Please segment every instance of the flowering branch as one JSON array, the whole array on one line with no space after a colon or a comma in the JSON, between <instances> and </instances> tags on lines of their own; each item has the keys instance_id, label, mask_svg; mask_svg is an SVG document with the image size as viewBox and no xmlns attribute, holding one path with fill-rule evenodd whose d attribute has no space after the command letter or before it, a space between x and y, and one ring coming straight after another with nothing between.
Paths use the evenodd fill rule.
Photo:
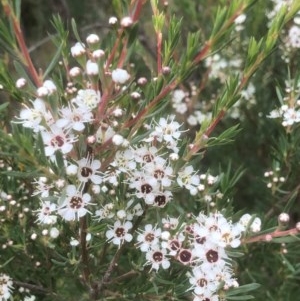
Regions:
<instances>
[{"instance_id":1,"label":"flowering branch","mask_svg":"<svg viewBox=\"0 0 300 301\"><path fill-rule=\"evenodd\" d=\"M24 39L24 36L21 29L20 22L20 21L15 14L12 9L7 0L2 0L2 3L3 9L8 18L11 20L14 28L16 38L18 42L18 44L20 48L20 52L23 57L23 61L28 69L28 71L37 87L39 87L43 84L36 70L29 54L29 52Z\"/></svg>"},{"instance_id":2,"label":"flowering branch","mask_svg":"<svg viewBox=\"0 0 300 301\"><path fill-rule=\"evenodd\" d=\"M259 242L271 242L273 238L283 237L299 235L299 228L297 227L291 229L282 231L275 230L274 232L266 233L268 234L263 234L256 236L244 239L241 244L245 244Z\"/></svg>"}]
</instances>

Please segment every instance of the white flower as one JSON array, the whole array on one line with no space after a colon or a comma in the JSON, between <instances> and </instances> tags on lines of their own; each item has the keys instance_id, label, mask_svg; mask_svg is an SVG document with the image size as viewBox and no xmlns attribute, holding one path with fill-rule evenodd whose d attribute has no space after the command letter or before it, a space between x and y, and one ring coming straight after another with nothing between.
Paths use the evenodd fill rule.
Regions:
<instances>
[{"instance_id":1,"label":"white flower","mask_svg":"<svg viewBox=\"0 0 300 301\"><path fill-rule=\"evenodd\" d=\"M166 256L166 250L164 249L154 248L156 249L152 249L146 253L146 257L147 261L146 264L151 265L151 270L154 269L155 269L157 272L160 267L160 266L164 269L168 269L170 266L170 262L168 258Z\"/></svg>"},{"instance_id":2,"label":"white flower","mask_svg":"<svg viewBox=\"0 0 300 301\"><path fill-rule=\"evenodd\" d=\"M295 110L295 108L288 108L283 114L283 118L282 125L285 126L294 125L292 124L296 123L300 122L300 111Z\"/></svg>"},{"instance_id":3,"label":"white flower","mask_svg":"<svg viewBox=\"0 0 300 301\"><path fill-rule=\"evenodd\" d=\"M13 282L11 278L7 275L2 273L0 275L0 300L3 301L7 300L11 300L11 294L13 287Z\"/></svg>"},{"instance_id":4,"label":"white flower","mask_svg":"<svg viewBox=\"0 0 300 301\"><path fill-rule=\"evenodd\" d=\"M59 112L62 118L58 119L56 122L56 124L59 128L72 129L79 132L83 131L85 127L85 123L89 123L93 121L93 115L88 107L80 106L82 107L77 107L73 105L69 105L68 107L63 107Z\"/></svg>"},{"instance_id":5,"label":"white flower","mask_svg":"<svg viewBox=\"0 0 300 301\"><path fill-rule=\"evenodd\" d=\"M141 251L143 252L147 252L151 249L155 248L159 243L159 238L161 234L161 229L159 228L157 229L150 224L146 224L144 230L143 231L141 230L137 237L138 244L137 242L137 244Z\"/></svg>"},{"instance_id":6,"label":"white flower","mask_svg":"<svg viewBox=\"0 0 300 301\"><path fill-rule=\"evenodd\" d=\"M129 73L126 70L118 68L112 71L112 79L115 83L119 84L123 84L127 81L128 81L130 77Z\"/></svg>"},{"instance_id":7,"label":"white flower","mask_svg":"<svg viewBox=\"0 0 300 301\"><path fill-rule=\"evenodd\" d=\"M49 190L55 186L52 184L46 184L47 180L48 179L44 177L40 177L40 178L32 183L35 185L36 185L36 187L32 195L34 196L40 194L41 194L41 197L44 198L49 196Z\"/></svg>"},{"instance_id":8,"label":"white flower","mask_svg":"<svg viewBox=\"0 0 300 301\"><path fill-rule=\"evenodd\" d=\"M82 194L82 192L78 191L76 187L73 185L68 185L66 189L66 197L63 202L61 206L58 208L58 212L65 220L70 221L75 220L79 220L79 218L85 215L88 211L85 207L90 201L91 200L91 196L87 193Z\"/></svg>"},{"instance_id":9,"label":"white flower","mask_svg":"<svg viewBox=\"0 0 300 301\"><path fill-rule=\"evenodd\" d=\"M288 36L289 38L290 45L294 48L300 48L300 27L295 25L290 28Z\"/></svg>"},{"instance_id":10,"label":"white flower","mask_svg":"<svg viewBox=\"0 0 300 301\"><path fill-rule=\"evenodd\" d=\"M132 239L133 238L129 231L132 227L132 223L130 221L126 221L123 225L121 222L122 221L117 220L114 224L113 228L111 228L106 232L106 236L108 240L112 242L114 244L119 246L120 247L124 242L125 241L130 242Z\"/></svg>"},{"instance_id":11,"label":"white flower","mask_svg":"<svg viewBox=\"0 0 300 301\"><path fill-rule=\"evenodd\" d=\"M182 131L178 131L181 126L178 122L174 121L175 116L172 115L167 118L160 118L159 121L156 126L154 132L152 132L150 136L152 140L156 139L160 142L164 141L167 143L167 147L171 149L176 152L176 147L177 141L178 141Z\"/></svg>"},{"instance_id":12,"label":"white flower","mask_svg":"<svg viewBox=\"0 0 300 301\"><path fill-rule=\"evenodd\" d=\"M38 212L38 216L37 221L38 223L47 224L52 224L56 223L57 217L58 216L52 214L56 211L56 204L52 203L49 201L43 201L45 202L41 202L41 208L35 212Z\"/></svg>"},{"instance_id":13,"label":"white flower","mask_svg":"<svg viewBox=\"0 0 300 301\"><path fill-rule=\"evenodd\" d=\"M70 245L74 247L79 245L79 241L72 237L70 243Z\"/></svg>"},{"instance_id":14,"label":"white flower","mask_svg":"<svg viewBox=\"0 0 300 301\"><path fill-rule=\"evenodd\" d=\"M79 90L76 98L72 100L73 103L80 107L86 107L90 109L91 110L97 107L101 100L101 96L99 91L96 91L92 89L86 89L84 90Z\"/></svg>"},{"instance_id":15,"label":"white flower","mask_svg":"<svg viewBox=\"0 0 300 301\"><path fill-rule=\"evenodd\" d=\"M64 154L69 153L73 148L73 143L77 141L77 138L70 134L69 136L65 131L64 131L56 126L55 127L54 125L50 127L50 131L44 131L42 132L42 136L45 146L45 155L47 156L51 156L58 150L59 150Z\"/></svg>"},{"instance_id":16,"label":"white flower","mask_svg":"<svg viewBox=\"0 0 300 301\"><path fill-rule=\"evenodd\" d=\"M33 101L31 101L33 105L33 108L26 107L26 108L21 110L19 119L23 121L18 122L23 124L23 126L34 130L34 132L38 132L44 128L41 124L45 116L46 108L44 101L38 98Z\"/></svg>"},{"instance_id":17,"label":"white flower","mask_svg":"<svg viewBox=\"0 0 300 301\"><path fill-rule=\"evenodd\" d=\"M196 195L198 191L197 187L200 183L200 179L198 175L196 174L195 173L193 168L190 164L190 166L186 166L184 170L178 172L177 183L178 183L180 187L184 187L189 190L190 190L191 195Z\"/></svg>"}]
</instances>

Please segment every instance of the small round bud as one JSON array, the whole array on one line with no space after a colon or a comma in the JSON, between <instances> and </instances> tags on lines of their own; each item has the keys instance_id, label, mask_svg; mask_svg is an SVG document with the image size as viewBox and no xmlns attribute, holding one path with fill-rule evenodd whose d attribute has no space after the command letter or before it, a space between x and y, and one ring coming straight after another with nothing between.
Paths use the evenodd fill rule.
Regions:
<instances>
[{"instance_id":1,"label":"small round bud","mask_svg":"<svg viewBox=\"0 0 300 301\"><path fill-rule=\"evenodd\" d=\"M80 57L86 53L85 47L86 46L82 43L77 42L72 48L71 46L71 55L75 58Z\"/></svg>"},{"instance_id":2,"label":"small round bud","mask_svg":"<svg viewBox=\"0 0 300 301\"><path fill-rule=\"evenodd\" d=\"M120 135L116 134L112 137L112 141L114 145L118 145L117 146L122 144L124 140L124 138Z\"/></svg>"},{"instance_id":3,"label":"small round bud","mask_svg":"<svg viewBox=\"0 0 300 301\"><path fill-rule=\"evenodd\" d=\"M105 52L101 49L96 49L98 50L94 50L92 54L92 55L94 59L98 59L102 58L105 54Z\"/></svg>"},{"instance_id":4,"label":"small round bud","mask_svg":"<svg viewBox=\"0 0 300 301\"><path fill-rule=\"evenodd\" d=\"M37 238L37 234L35 233L33 233L30 238L33 240L35 240Z\"/></svg>"},{"instance_id":5,"label":"small round bud","mask_svg":"<svg viewBox=\"0 0 300 301\"><path fill-rule=\"evenodd\" d=\"M169 156L169 158L173 161L177 161L179 159L179 155L176 153L171 153Z\"/></svg>"},{"instance_id":6,"label":"small round bud","mask_svg":"<svg viewBox=\"0 0 300 301\"><path fill-rule=\"evenodd\" d=\"M101 189L99 185L94 185L96 184L92 185L92 189L91 187L93 193L95 194L99 194L101 190Z\"/></svg>"},{"instance_id":7,"label":"small round bud","mask_svg":"<svg viewBox=\"0 0 300 301\"><path fill-rule=\"evenodd\" d=\"M171 68L167 66L163 66L165 67L162 67L162 71L163 75L169 75L171 72Z\"/></svg>"},{"instance_id":8,"label":"small round bud","mask_svg":"<svg viewBox=\"0 0 300 301\"><path fill-rule=\"evenodd\" d=\"M54 227L50 229L50 237L54 239L58 237L59 235L59 230L55 227Z\"/></svg>"},{"instance_id":9,"label":"small round bud","mask_svg":"<svg viewBox=\"0 0 300 301\"><path fill-rule=\"evenodd\" d=\"M133 24L133 21L131 17L127 16L122 18L120 23L122 27L128 28L129 27Z\"/></svg>"},{"instance_id":10,"label":"small round bud","mask_svg":"<svg viewBox=\"0 0 300 301\"><path fill-rule=\"evenodd\" d=\"M141 99L139 98L141 97L140 93L139 93L135 91L131 93L131 97L135 100Z\"/></svg>"},{"instance_id":11,"label":"small round bud","mask_svg":"<svg viewBox=\"0 0 300 301\"><path fill-rule=\"evenodd\" d=\"M300 222L297 222L295 228L298 229L296 230L300 232Z\"/></svg>"},{"instance_id":12,"label":"small round bud","mask_svg":"<svg viewBox=\"0 0 300 301\"><path fill-rule=\"evenodd\" d=\"M145 77L142 77L137 80L138 85L142 86L146 85L148 81Z\"/></svg>"},{"instance_id":13,"label":"small round bud","mask_svg":"<svg viewBox=\"0 0 300 301\"><path fill-rule=\"evenodd\" d=\"M78 166L74 164L70 165L66 168L66 174L70 176L75 175L76 175L78 170Z\"/></svg>"},{"instance_id":14,"label":"small round bud","mask_svg":"<svg viewBox=\"0 0 300 301\"><path fill-rule=\"evenodd\" d=\"M169 239L171 235L169 231L163 231L161 234L161 239L164 240L169 240ZM169 228L164 225L165 230L166 229L169 229L170 227Z\"/></svg>"},{"instance_id":15,"label":"small round bud","mask_svg":"<svg viewBox=\"0 0 300 301\"><path fill-rule=\"evenodd\" d=\"M48 94L50 95L56 92L57 91L57 87L56 86L52 80L47 80L43 83L43 87L44 87L48 90Z\"/></svg>"},{"instance_id":16,"label":"small round bud","mask_svg":"<svg viewBox=\"0 0 300 301\"><path fill-rule=\"evenodd\" d=\"M87 43L92 45L98 43L100 40L98 35L94 34L91 34L87 36L86 41Z\"/></svg>"},{"instance_id":17,"label":"small round bud","mask_svg":"<svg viewBox=\"0 0 300 301\"><path fill-rule=\"evenodd\" d=\"M92 135L90 136L88 136L87 139L87 143L90 144L94 144L96 141L96 137Z\"/></svg>"},{"instance_id":18,"label":"small round bud","mask_svg":"<svg viewBox=\"0 0 300 301\"><path fill-rule=\"evenodd\" d=\"M42 235L46 236L47 234L48 236L48 229L44 229L42 232Z\"/></svg>"},{"instance_id":19,"label":"small round bud","mask_svg":"<svg viewBox=\"0 0 300 301\"><path fill-rule=\"evenodd\" d=\"M24 88L27 84L27 82L25 78L19 78L16 82L16 87L20 89Z\"/></svg>"},{"instance_id":20,"label":"small round bud","mask_svg":"<svg viewBox=\"0 0 300 301\"><path fill-rule=\"evenodd\" d=\"M95 76L99 74L99 70L98 65L97 63L93 62L90 60L88 60L86 64L86 71L87 75L91 76Z\"/></svg>"},{"instance_id":21,"label":"small round bud","mask_svg":"<svg viewBox=\"0 0 300 301\"><path fill-rule=\"evenodd\" d=\"M128 72L127 71L123 69L118 68L112 71L112 79L115 83L120 84L124 84L128 79L129 81L130 76Z\"/></svg>"},{"instance_id":22,"label":"small round bud","mask_svg":"<svg viewBox=\"0 0 300 301\"><path fill-rule=\"evenodd\" d=\"M125 210L119 210L117 213L117 217L120 219L122 219L126 218L127 215Z\"/></svg>"},{"instance_id":23,"label":"small round bud","mask_svg":"<svg viewBox=\"0 0 300 301\"><path fill-rule=\"evenodd\" d=\"M44 97L48 95L49 93L49 91L46 87L42 86L43 87L39 87L37 90L37 93L38 97Z\"/></svg>"},{"instance_id":24,"label":"small round bud","mask_svg":"<svg viewBox=\"0 0 300 301\"><path fill-rule=\"evenodd\" d=\"M284 225L284 226L288 224L290 220L290 218L289 214L285 213L281 213L278 217L278 221L279 225Z\"/></svg>"},{"instance_id":25,"label":"small round bud","mask_svg":"<svg viewBox=\"0 0 300 301\"><path fill-rule=\"evenodd\" d=\"M112 112L113 116L117 117L121 117L123 114L122 109L121 108L117 108Z\"/></svg>"},{"instance_id":26,"label":"small round bud","mask_svg":"<svg viewBox=\"0 0 300 301\"><path fill-rule=\"evenodd\" d=\"M70 69L69 72L70 77L74 78L75 77L79 76L81 73L81 69L78 67L74 67Z\"/></svg>"},{"instance_id":27,"label":"small round bud","mask_svg":"<svg viewBox=\"0 0 300 301\"><path fill-rule=\"evenodd\" d=\"M108 23L111 25L115 25L118 21L119 20L115 17L114 16L110 17Z\"/></svg>"}]
</instances>

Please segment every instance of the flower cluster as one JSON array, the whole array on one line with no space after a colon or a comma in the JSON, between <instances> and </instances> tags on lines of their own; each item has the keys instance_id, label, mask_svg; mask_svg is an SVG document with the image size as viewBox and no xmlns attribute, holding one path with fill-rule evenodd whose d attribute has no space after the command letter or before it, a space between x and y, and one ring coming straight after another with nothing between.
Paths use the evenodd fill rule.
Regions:
<instances>
[{"instance_id":1,"label":"flower cluster","mask_svg":"<svg viewBox=\"0 0 300 301\"><path fill-rule=\"evenodd\" d=\"M163 229L149 224L145 225L143 230L140 229L137 238L137 246L141 251L145 253L146 260L146 264L151 266L150 270L168 269L172 261L176 261L183 265L191 267L188 276L191 285L190 289L194 291L195 296L194 301L211 300L218 300L218 290L222 288L226 289L238 286L238 283L234 277L231 262L226 250L229 248L236 248L240 245L242 233L249 227L253 231L257 231L260 223L260 218L251 219L251 215L244 215L239 222L234 224L226 219L219 211L208 215L201 213L194 218L190 218L190 222L180 222L179 219L171 218L163 219Z\"/></svg>"},{"instance_id":2,"label":"flower cluster","mask_svg":"<svg viewBox=\"0 0 300 301\"><path fill-rule=\"evenodd\" d=\"M297 80L290 80L286 82L285 91L285 95L280 97L281 102L281 106L276 109L271 111L267 117L270 118L277 119L281 120L281 124L289 130L295 124L300 123L300 101L299 96L300 86L300 82Z\"/></svg>"},{"instance_id":3,"label":"flower cluster","mask_svg":"<svg viewBox=\"0 0 300 301\"><path fill-rule=\"evenodd\" d=\"M0 273L0 300L3 301L11 299L11 295L13 287L13 282L11 278L7 275L2 273L1 275Z\"/></svg>"}]
</instances>

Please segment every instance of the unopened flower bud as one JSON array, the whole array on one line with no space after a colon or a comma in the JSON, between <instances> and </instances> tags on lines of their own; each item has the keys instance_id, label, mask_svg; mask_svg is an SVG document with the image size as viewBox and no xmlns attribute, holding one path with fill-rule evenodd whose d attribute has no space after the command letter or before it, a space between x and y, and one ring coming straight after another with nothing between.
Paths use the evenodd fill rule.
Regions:
<instances>
[{"instance_id":1,"label":"unopened flower bud","mask_svg":"<svg viewBox=\"0 0 300 301\"><path fill-rule=\"evenodd\" d=\"M87 36L86 41L87 43L92 45L98 43L100 40L98 35L94 34L91 34Z\"/></svg>"},{"instance_id":2,"label":"unopened flower bud","mask_svg":"<svg viewBox=\"0 0 300 301\"><path fill-rule=\"evenodd\" d=\"M133 21L131 17L127 16L128 17L123 17L121 20L120 25L121 23L121 26L126 28L131 26L133 23Z\"/></svg>"},{"instance_id":3,"label":"unopened flower bud","mask_svg":"<svg viewBox=\"0 0 300 301\"><path fill-rule=\"evenodd\" d=\"M57 91L57 87L56 86L52 80L47 80L43 83L43 87L47 88L48 92L49 96L50 95Z\"/></svg>"},{"instance_id":4,"label":"unopened flower bud","mask_svg":"<svg viewBox=\"0 0 300 301\"><path fill-rule=\"evenodd\" d=\"M124 84L130 77L129 73L126 70L118 68L112 71L112 79L115 83L120 84Z\"/></svg>"},{"instance_id":5,"label":"unopened flower bud","mask_svg":"<svg viewBox=\"0 0 300 301\"><path fill-rule=\"evenodd\" d=\"M135 91L131 93L131 97L135 100L141 99L139 98L141 97L140 93L139 93Z\"/></svg>"},{"instance_id":6,"label":"unopened flower bud","mask_svg":"<svg viewBox=\"0 0 300 301\"><path fill-rule=\"evenodd\" d=\"M49 230L45 229L42 231L42 235L46 236L47 234L48 236L48 231Z\"/></svg>"},{"instance_id":7,"label":"unopened flower bud","mask_svg":"<svg viewBox=\"0 0 300 301\"><path fill-rule=\"evenodd\" d=\"M123 143L124 139L121 135L116 134L112 137L112 141L114 145L121 145Z\"/></svg>"},{"instance_id":8,"label":"unopened flower bud","mask_svg":"<svg viewBox=\"0 0 300 301\"><path fill-rule=\"evenodd\" d=\"M102 58L105 54L105 52L101 49L96 49L98 50L94 50L92 54L92 55L94 59L98 59Z\"/></svg>"},{"instance_id":9,"label":"unopened flower bud","mask_svg":"<svg viewBox=\"0 0 300 301\"><path fill-rule=\"evenodd\" d=\"M87 139L87 143L90 144L94 144L96 141L96 137L92 135L90 136L88 136Z\"/></svg>"},{"instance_id":10,"label":"unopened flower bud","mask_svg":"<svg viewBox=\"0 0 300 301\"><path fill-rule=\"evenodd\" d=\"M278 217L278 220L279 226L285 226L289 223L290 219L290 218L289 214L285 213L281 213Z\"/></svg>"},{"instance_id":11,"label":"unopened flower bud","mask_svg":"<svg viewBox=\"0 0 300 301\"><path fill-rule=\"evenodd\" d=\"M75 77L79 76L81 73L81 69L78 67L74 67L70 69L69 72L70 77L74 78Z\"/></svg>"},{"instance_id":12,"label":"unopened flower bud","mask_svg":"<svg viewBox=\"0 0 300 301\"><path fill-rule=\"evenodd\" d=\"M20 89L24 88L27 84L27 82L25 78L19 78L16 82L16 87Z\"/></svg>"},{"instance_id":13,"label":"unopened flower bud","mask_svg":"<svg viewBox=\"0 0 300 301\"><path fill-rule=\"evenodd\" d=\"M77 42L72 48L71 46L71 55L75 58L79 57L85 54L86 52L85 47L86 46L82 43Z\"/></svg>"},{"instance_id":14,"label":"unopened flower bud","mask_svg":"<svg viewBox=\"0 0 300 301\"><path fill-rule=\"evenodd\" d=\"M115 25L118 21L119 20L115 17L114 16L110 17L108 23L111 25Z\"/></svg>"},{"instance_id":15,"label":"unopened flower bud","mask_svg":"<svg viewBox=\"0 0 300 301\"><path fill-rule=\"evenodd\" d=\"M143 86L146 84L147 84L148 80L144 77L142 77L137 80L138 85Z\"/></svg>"},{"instance_id":16,"label":"unopened flower bud","mask_svg":"<svg viewBox=\"0 0 300 301\"><path fill-rule=\"evenodd\" d=\"M169 156L169 158L173 161L177 161L179 159L179 155L176 153L171 153Z\"/></svg>"},{"instance_id":17,"label":"unopened flower bud","mask_svg":"<svg viewBox=\"0 0 300 301\"><path fill-rule=\"evenodd\" d=\"M56 238L59 236L59 230L55 227L54 227L50 229L50 237L55 239Z\"/></svg>"},{"instance_id":18,"label":"unopened flower bud","mask_svg":"<svg viewBox=\"0 0 300 301\"><path fill-rule=\"evenodd\" d=\"M37 238L37 234L35 233L33 233L30 238L33 240L35 240Z\"/></svg>"},{"instance_id":19,"label":"unopened flower bud","mask_svg":"<svg viewBox=\"0 0 300 301\"><path fill-rule=\"evenodd\" d=\"M167 66L163 66L165 67L162 67L162 73L165 75L169 75L171 71L171 68Z\"/></svg>"},{"instance_id":20,"label":"unopened flower bud","mask_svg":"<svg viewBox=\"0 0 300 301\"><path fill-rule=\"evenodd\" d=\"M94 76L98 75L99 71L98 64L94 62L93 62L90 60L88 60L86 64L86 73L90 76Z\"/></svg>"},{"instance_id":21,"label":"unopened flower bud","mask_svg":"<svg viewBox=\"0 0 300 301\"><path fill-rule=\"evenodd\" d=\"M40 86L37 90L37 93L38 97L44 97L48 95L49 93L48 89L46 87L42 86L41 88Z\"/></svg>"}]
</instances>

